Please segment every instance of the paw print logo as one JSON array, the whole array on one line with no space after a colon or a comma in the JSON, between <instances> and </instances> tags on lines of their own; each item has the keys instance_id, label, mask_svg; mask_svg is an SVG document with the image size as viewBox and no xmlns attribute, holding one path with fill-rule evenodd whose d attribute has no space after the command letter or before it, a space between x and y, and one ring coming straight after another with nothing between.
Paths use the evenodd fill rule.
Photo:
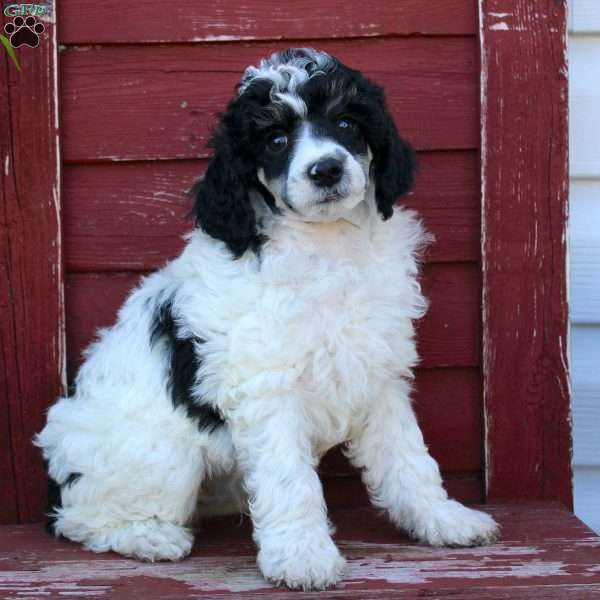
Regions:
<instances>
[{"instance_id":1,"label":"paw print logo","mask_svg":"<svg viewBox=\"0 0 600 600\"><path fill-rule=\"evenodd\" d=\"M45 30L44 25L36 20L33 16L29 16L25 19L19 16L14 18L12 23L7 23L4 27L5 32L8 34L11 45L15 48L25 45L35 49L39 44L39 35Z\"/></svg>"}]
</instances>

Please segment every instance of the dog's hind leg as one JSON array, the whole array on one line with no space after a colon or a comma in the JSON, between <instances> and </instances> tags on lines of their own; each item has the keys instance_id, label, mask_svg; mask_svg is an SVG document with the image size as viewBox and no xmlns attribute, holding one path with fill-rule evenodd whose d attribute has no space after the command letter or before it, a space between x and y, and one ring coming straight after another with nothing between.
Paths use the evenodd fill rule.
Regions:
<instances>
[{"instance_id":1,"label":"dog's hind leg","mask_svg":"<svg viewBox=\"0 0 600 600\"><path fill-rule=\"evenodd\" d=\"M111 551L149 561L180 559L190 552L193 542L193 533L189 527L194 511L197 492L201 479L202 465L178 464L177 479L188 479L187 485L174 481L175 477L159 465L146 465L129 471L127 483L122 474L102 475L86 472L74 483L61 485L60 506L53 507L54 519L54 532L69 539L80 542L88 549L97 552Z\"/></svg>"},{"instance_id":2,"label":"dog's hind leg","mask_svg":"<svg viewBox=\"0 0 600 600\"><path fill-rule=\"evenodd\" d=\"M67 433L57 417L58 411L51 412L49 423L37 439L49 464L49 475L60 489L57 506L52 508L55 533L81 543L94 552L112 551L150 561L180 559L190 552L193 542L193 534L190 528L197 505L198 493L203 480L208 476L224 469L230 460L229 436L224 426L215 432L199 431L196 424L181 411L171 410L155 429L129 423L127 429L106 431L104 437L71 425Z\"/></svg>"}]
</instances>

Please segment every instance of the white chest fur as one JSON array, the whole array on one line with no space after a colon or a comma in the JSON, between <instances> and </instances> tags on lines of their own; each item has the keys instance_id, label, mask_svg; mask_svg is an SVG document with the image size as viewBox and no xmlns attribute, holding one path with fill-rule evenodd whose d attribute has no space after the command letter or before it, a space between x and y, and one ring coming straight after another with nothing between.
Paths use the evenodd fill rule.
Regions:
<instances>
[{"instance_id":1,"label":"white chest fur","mask_svg":"<svg viewBox=\"0 0 600 600\"><path fill-rule=\"evenodd\" d=\"M202 336L202 315L210 314L212 324L220 320L225 334L206 346L207 353L202 369L202 391L204 397L212 397L225 413L242 404L262 402L274 397L295 397L311 415L311 422L322 425L322 435L317 432L318 444L328 446L341 441L355 416L361 414L376 391L378 383L390 377L408 376L417 359L413 338L413 320L422 316L425 306L417 281L416 253L427 237L412 212L398 211L390 221L370 223L361 227L347 222L324 224L287 223L277 229L263 248L260 264L254 267L241 261L230 275L230 285L217 287L230 290L226 298L210 295L202 306L185 309L188 315L198 314L198 334ZM216 313L221 313L221 320L213 319Z\"/></svg>"}]
</instances>

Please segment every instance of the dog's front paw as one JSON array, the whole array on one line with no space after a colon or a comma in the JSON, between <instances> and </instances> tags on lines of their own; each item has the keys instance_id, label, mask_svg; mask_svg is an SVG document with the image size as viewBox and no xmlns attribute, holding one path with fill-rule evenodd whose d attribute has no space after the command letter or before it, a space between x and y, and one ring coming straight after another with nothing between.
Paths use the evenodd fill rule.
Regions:
<instances>
[{"instance_id":1,"label":"dog's front paw","mask_svg":"<svg viewBox=\"0 0 600 600\"><path fill-rule=\"evenodd\" d=\"M258 556L258 565L266 579L278 585L285 585L292 589L313 590L322 590L333 586L340 580L345 561L330 537L304 535L299 539L292 539L288 538L277 543L270 542L262 544Z\"/></svg>"},{"instance_id":2,"label":"dog's front paw","mask_svg":"<svg viewBox=\"0 0 600 600\"><path fill-rule=\"evenodd\" d=\"M414 536L420 541L433 546L476 546L492 543L499 537L499 527L492 517L483 512L470 509L453 500L448 500L435 505L432 509L421 514L413 530Z\"/></svg>"}]
</instances>

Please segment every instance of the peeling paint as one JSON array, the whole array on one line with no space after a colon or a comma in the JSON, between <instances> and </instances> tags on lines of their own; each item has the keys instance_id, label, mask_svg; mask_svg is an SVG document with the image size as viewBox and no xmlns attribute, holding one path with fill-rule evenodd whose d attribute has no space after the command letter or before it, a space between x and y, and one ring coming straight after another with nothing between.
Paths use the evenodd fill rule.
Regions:
<instances>
[{"instance_id":1,"label":"peeling paint","mask_svg":"<svg viewBox=\"0 0 600 600\"><path fill-rule=\"evenodd\" d=\"M566 319L564 274L559 272L565 245L557 239L564 221L564 170L553 168L555 162L566 158L566 80L562 71L565 64L553 56L564 52L564 3L557 3L551 10L540 0L523 3L503 3L499 0L479 0L481 73L480 84L481 117L482 245L483 291L482 295L483 387L485 435L486 485L492 497L500 495L562 499L564 503L570 503L570 437L563 423L568 414L567 369L564 346L568 340L562 332ZM540 375L534 384L537 399L531 400L523 395L519 380L511 380L512 372L530 372L528 360ZM526 439L501 427L508 414L525 414L523 431L537 432ZM536 114L524 121L521 105L526 106L530 94L543 92ZM537 403L543 395L545 404L554 406L552 416L527 413L528 402ZM538 433L551 421L559 432L561 451L556 452L557 442ZM551 377L541 381L546 362L537 363L532 357L537 353L556 366ZM524 215L512 232L510 223L515 212ZM522 458L518 464L510 461L508 447ZM525 349L533 338L537 352L529 355ZM509 299L506 286L516 290ZM511 64L510 77L506 76L506 64ZM536 164L536 172L532 173L527 164ZM507 9L507 12L493 12L489 9ZM564 475L558 482L557 469Z\"/></svg>"},{"instance_id":2,"label":"peeling paint","mask_svg":"<svg viewBox=\"0 0 600 600\"><path fill-rule=\"evenodd\" d=\"M187 585L192 592L252 592L270 588L257 569L254 556L231 557L222 556L212 558L194 557L179 563L167 563L151 564L122 559L75 561L43 561L30 566L35 569L0 572L0 591L9 592L46 594L50 592L76 592L81 595L102 596L112 592L111 582L122 581L126 578L147 577L157 579L168 579ZM457 550L422 548L414 546L372 545L367 556L349 557L343 582L338 587L352 589L353 582L382 581L391 584L423 584L446 578L463 579L554 577L568 575L564 562L540 559L540 551L536 547L514 548L503 546L474 549L470 548ZM351 547L355 552L362 547L353 542L340 542L341 546Z\"/></svg>"},{"instance_id":3,"label":"peeling paint","mask_svg":"<svg viewBox=\"0 0 600 600\"><path fill-rule=\"evenodd\" d=\"M55 145L54 149L55 171L55 179L52 185L52 198L57 226L56 240L57 244L56 253L56 264L63 265L63 253L61 223L62 219L60 194L62 173L61 169L60 132L58 86L58 62L56 55L52 61L52 85L53 93L49 100L52 104L49 108L54 117L54 129ZM62 273L60 269L55 278L58 289L58 310L57 337L55 345L57 352L56 363L63 394L67 392L66 343L65 293ZM52 43L56 48L58 44L56 27L52 27ZM52 15L54 16L56 8L53 2Z\"/></svg>"},{"instance_id":4,"label":"peeling paint","mask_svg":"<svg viewBox=\"0 0 600 600\"><path fill-rule=\"evenodd\" d=\"M554 591L583 583L600 587L600 538L584 527L570 512L548 505L511 504L489 506L489 511L499 522L507 540L487 546L459 548L430 547L398 539L385 520L374 520L367 530L380 542L368 542L357 532L337 542L347 561L342 580L331 594L337 597L381 597L436 596L442 588L453 591L452 597L461 597L460 590L512 589L515 597L521 597L519 590L543 588ZM121 557L112 553L92 554L65 540L50 540L39 525L7 526L0 540L0 597L14 599L71 596L97 598L174 598L276 596L280 599L298 597L297 593L282 589L276 590L260 575L249 531L243 532L230 522L225 537L212 537L207 546L197 547L191 556L182 561L149 563ZM345 530L376 516L374 510L360 510L336 513L332 518ZM480 597L493 597L488 593Z\"/></svg>"},{"instance_id":5,"label":"peeling paint","mask_svg":"<svg viewBox=\"0 0 600 600\"><path fill-rule=\"evenodd\" d=\"M219 42L242 41L249 41L257 39L255 35L244 36L236 35L207 35L203 36L199 36L193 37L191 39L192 42ZM165 40L168 41L173 41L171 40ZM275 36L276 40L278 38ZM281 36L278 37L281 39Z\"/></svg>"}]
</instances>

